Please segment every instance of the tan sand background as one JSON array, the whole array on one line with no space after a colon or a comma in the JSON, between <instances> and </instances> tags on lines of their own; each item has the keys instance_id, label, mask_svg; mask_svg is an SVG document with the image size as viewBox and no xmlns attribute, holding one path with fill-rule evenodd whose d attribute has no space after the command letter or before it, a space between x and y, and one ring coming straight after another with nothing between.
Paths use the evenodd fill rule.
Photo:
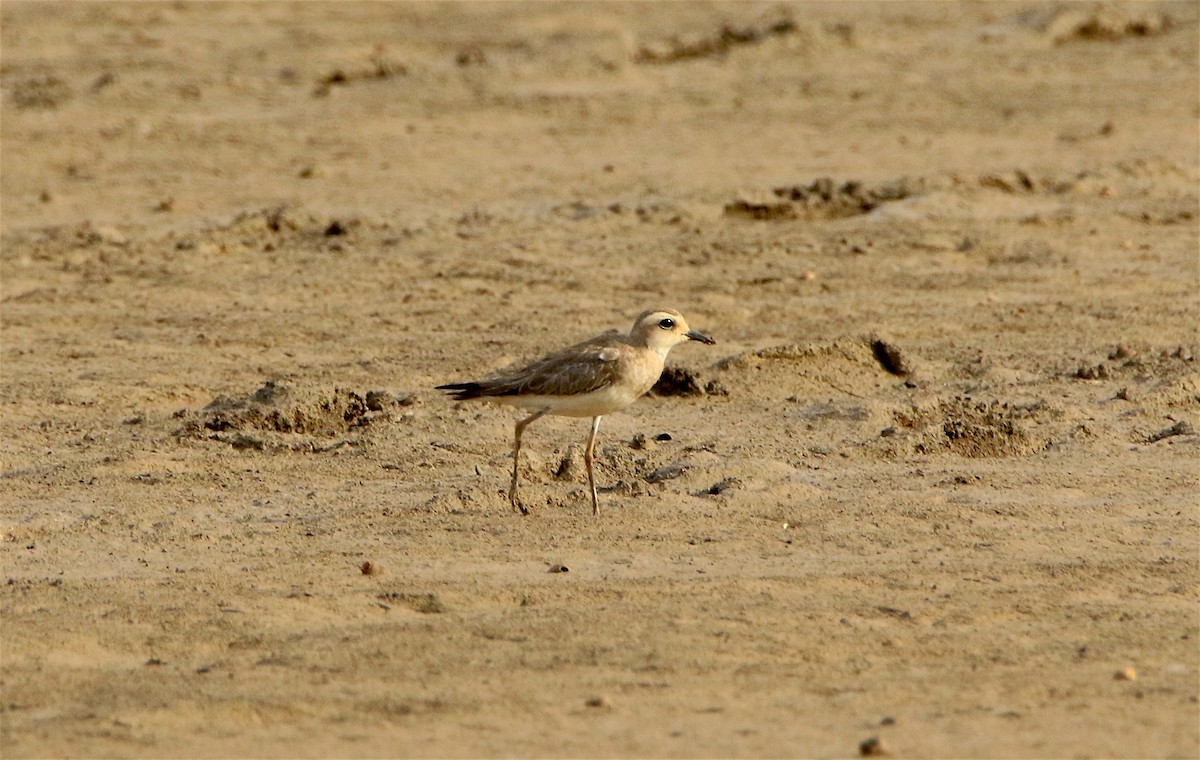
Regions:
<instances>
[{"instance_id":1,"label":"tan sand background","mask_svg":"<svg viewBox=\"0 0 1200 760\"><path fill-rule=\"evenodd\" d=\"M881 748L894 755L984 757L1200 756L1197 472L1200 414L1197 350L1198 17L1196 3L410 4L2 3L2 361L2 742L3 757L642 756L846 756ZM513 411L448 403L431 386L479 376L613 327L654 306L674 306L719 343L677 348L673 388L604 421L598 463L605 512L591 516L579 456L587 421L547 419L529 428L523 479L533 516L514 515L505 501Z\"/></svg>"}]
</instances>

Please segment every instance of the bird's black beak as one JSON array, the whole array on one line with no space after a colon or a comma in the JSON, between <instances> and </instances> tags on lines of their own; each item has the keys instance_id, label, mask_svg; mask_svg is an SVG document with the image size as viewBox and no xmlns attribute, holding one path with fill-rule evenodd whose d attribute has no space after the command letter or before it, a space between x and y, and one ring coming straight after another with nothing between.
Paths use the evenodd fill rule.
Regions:
<instances>
[{"instance_id":1,"label":"bird's black beak","mask_svg":"<svg viewBox=\"0 0 1200 760\"><path fill-rule=\"evenodd\" d=\"M686 337L692 340L700 342L705 344L712 345L716 343L716 341L709 337L699 332L693 330L686 333Z\"/></svg>"}]
</instances>

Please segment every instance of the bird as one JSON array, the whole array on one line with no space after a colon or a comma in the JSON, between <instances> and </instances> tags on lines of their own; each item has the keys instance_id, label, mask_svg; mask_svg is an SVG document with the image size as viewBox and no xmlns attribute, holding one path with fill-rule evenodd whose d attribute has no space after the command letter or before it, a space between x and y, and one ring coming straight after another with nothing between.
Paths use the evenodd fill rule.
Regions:
<instances>
[{"instance_id":1,"label":"bird","mask_svg":"<svg viewBox=\"0 0 1200 760\"><path fill-rule=\"evenodd\" d=\"M714 345L716 340L690 328L682 315L674 309L660 307L639 314L627 336L613 330L549 354L520 368L489 379L435 386L456 401L484 400L517 407L529 413L515 424L513 451L513 471L508 495L511 506L525 516L530 513L518 497L519 456L523 431L533 422L546 415L591 418L591 427L584 456L590 489L593 515L600 514L594 471L594 448L601 417L625 409L652 388L661 376L668 353L674 346L691 341Z\"/></svg>"}]
</instances>

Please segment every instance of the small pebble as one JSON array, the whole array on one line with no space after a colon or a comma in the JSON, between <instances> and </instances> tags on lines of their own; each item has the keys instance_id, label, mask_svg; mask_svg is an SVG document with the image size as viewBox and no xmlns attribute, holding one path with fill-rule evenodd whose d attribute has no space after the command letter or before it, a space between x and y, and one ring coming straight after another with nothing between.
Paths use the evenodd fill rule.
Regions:
<instances>
[{"instance_id":1,"label":"small pebble","mask_svg":"<svg viewBox=\"0 0 1200 760\"><path fill-rule=\"evenodd\" d=\"M1127 667L1114 672L1114 680L1129 681L1134 681L1137 677L1136 670L1132 667Z\"/></svg>"},{"instance_id":2,"label":"small pebble","mask_svg":"<svg viewBox=\"0 0 1200 760\"><path fill-rule=\"evenodd\" d=\"M610 698L607 696L602 695L590 698L585 703L587 707L602 709L611 709L612 704Z\"/></svg>"},{"instance_id":3,"label":"small pebble","mask_svg":"<svg viewBox=\"0 0 1200 760\"><path fill-rule=\"evenodd\" d=\"M551 564L548 570L549 573L564 573L569 572L569 568L563 564Z\"/></svg>"},{"instance_id":4,"label":"small pebble","mask_svg":"<svg viewBox=\"0 0 1200 760\"><path fill-rule=\"evenodd\" d=\"M859 743L859 751L861 756L882 756L888 754L887 748L882 740L877 737L870 737Z\"/></svg>"}]
</instances>

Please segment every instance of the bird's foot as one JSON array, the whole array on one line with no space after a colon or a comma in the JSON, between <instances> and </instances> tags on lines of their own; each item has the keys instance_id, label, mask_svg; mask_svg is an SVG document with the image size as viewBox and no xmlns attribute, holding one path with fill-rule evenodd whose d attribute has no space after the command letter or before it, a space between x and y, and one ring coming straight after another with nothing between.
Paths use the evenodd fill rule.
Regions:
<instances>
[{"instance_id":1,"label":"bird's foot","mask_svg":"<svg viewBox=\"0 0 1200 760\"><path fill-rule=\"evenodd\" d=\"M526 506L521 503L515 492L510 492L509 499L513 509L523 515L529 515L530 511Z\"/></svg>"}]
</instances>

